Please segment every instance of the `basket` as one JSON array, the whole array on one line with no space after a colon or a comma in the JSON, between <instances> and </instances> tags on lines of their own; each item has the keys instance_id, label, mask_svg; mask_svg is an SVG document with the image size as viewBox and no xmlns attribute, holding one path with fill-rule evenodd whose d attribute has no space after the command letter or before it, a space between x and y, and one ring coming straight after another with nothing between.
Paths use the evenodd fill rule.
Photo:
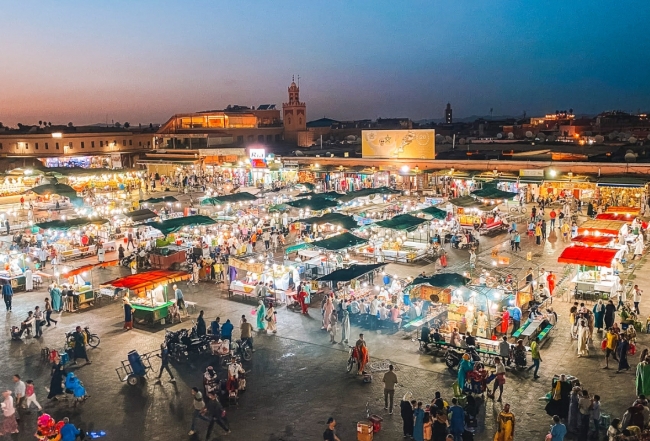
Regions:
<instances>
[{"instance_id":1,"label":"basket","mask_svg":"<svg viewBox=\"0 0 650 441\"><path fill-rule=\"evenodd\" d=\"M373 424L367 421L357 422L357 441L373 441Z\"/></svg>"}]
</instances>

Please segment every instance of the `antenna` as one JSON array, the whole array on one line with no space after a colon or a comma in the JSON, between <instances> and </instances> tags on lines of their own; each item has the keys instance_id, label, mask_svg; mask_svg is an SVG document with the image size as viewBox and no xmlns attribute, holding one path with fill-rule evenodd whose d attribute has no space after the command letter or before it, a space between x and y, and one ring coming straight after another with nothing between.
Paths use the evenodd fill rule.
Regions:
<instances>
[{"instance_id":1,"label":"antenna","mask_svg":"<svg viewBox=\"0 0 650 441\"><path fill-rule=\"evenodd\" d=\"M300 86L300 75L298 75L297 79L298 77L298 84L297 82L298 89Z\"/></svg>"}]
</instances>

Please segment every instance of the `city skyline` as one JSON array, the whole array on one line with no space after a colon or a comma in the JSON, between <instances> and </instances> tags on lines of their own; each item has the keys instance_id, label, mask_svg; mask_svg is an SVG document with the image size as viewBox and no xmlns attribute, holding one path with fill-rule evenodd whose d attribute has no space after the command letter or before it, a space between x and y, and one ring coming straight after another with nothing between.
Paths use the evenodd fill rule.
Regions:
<instances>
[{"instance_id":1,"label":"city skyline","mask_svg":"<svg viewBox=\"0 0 650 441\"><path fill-rule=\"evenodd\" d=\"M7 67L0 72L3 94L0 103L0 119L5 125L32 124L45 120L63 124L71 121L79 125L113 121L148 124L165 122L172 114L222 108L230 104L252 105L285 103L292 75L300 76L302 100L307 103L307 119L330 118L342 120L385 117L407 117L414 120L444 117L445 104L451 101L455 118L480 115L521 115L525 109L530 116L572 107L579 114L593 114L606 110L647 111L650 104L650 84L646 77L650 61L641 55L650 44L650 37L641 31L650 13L650 4L634 2L634 9L601 1L591 2L588 9L566 4L556 7L510 1L479 5L464 1L449 4L412 1L400 4L378 1L371 7L360 2L284 2L279 5L261 1L244 1L232 6L221 2L196 2L191 4L145 1L134 3L117 0L109 6L70 1L55 5L11 4L4 8L9 19L4 29L3 58Z\"/></svg>"}]
</instances>

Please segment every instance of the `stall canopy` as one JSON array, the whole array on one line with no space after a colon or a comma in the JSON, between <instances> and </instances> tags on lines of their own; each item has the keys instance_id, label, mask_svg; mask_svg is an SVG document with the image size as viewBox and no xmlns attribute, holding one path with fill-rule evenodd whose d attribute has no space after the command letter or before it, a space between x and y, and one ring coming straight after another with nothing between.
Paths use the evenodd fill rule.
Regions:
<instances>
[{"instance_id":1,"label":"stall canopy","mask_svg":"<svg viewBox=\"0 0 650 441\"><path fill-rule=\"evenodd\" d=\"M179 202L177 201L179 200L172 196L166 196L164 197L152 198L144 200L139 200L140 204L144 204L148 203L153 204L164 202Z\"/></svg>"},{"instance_id":2,"label":"stall canopy","mask_svg":"<svg viewBox=\"0 0 650 441\"><path fill-rule=\"evenodd\" d=\"M463 196L461 197L448 200L453 206L464 208L481 208L484 204L471 196Z\"/></svg>"},{"instance_id":3,"label":"stall canopy","mask_svg":"<svg viewBox=\"0 0 650 441\"><path fill-rule=\"evenodd\" d=\"M159 216L154 212L148 209L143 209L134 211L128 212L123 214L134 222L140 222L157 217Z\"/></svg>"},{"instance_id":4,"label":"stall canopy","mask_svg":"<svg viewBox=\"0 0 650 441\"><path fill-rule=\"evenodd\" d=\"M427 285L444 288L451 286L459 287L467 284L470 280L469 278L457 273L443 273L439 274L436 274L429 277L418 277L411 282L408 286Z\"/></svg>"},{"instance_id":5,"label":"stall canopy","mask_svg":"<svg viewBox=\"0 0 650 441\"><path fill-rule=\"evenodd\" d=\"M309 209L313 211L318 211L335 207L339 204L336 201L320 197L315 198L305 198L288 202L285 204L295 208L304 209Z\"/></svg>"},{"instance_id":6,"label":"stall canopy","mask_svg":"<svg viewBox=\"0 0 650 441\"><path fill-rule=\"evenodd\" d=\"M499 189L494 186L486 186L485 188L471 192L472 196L482 199L499 200L507 200L512 199L519 194L505 191Z\"/></svg>"},{"instance_id":7,"label":"stall canopy","mask_svg":"<svg viewBox=\"0 0 650 441\"><path fill-rule=\"evenodd\" d=\"M613 261L619 250L608 248L597 248L581 246L572 246L567 248L566 248L558 258L559 263L577 264L579 265L594 266L611 267Z\"/></svg>"},{"instance_id":8,"label":"stall canopy","mask_svg":"<svg viewBox=\"0 0 650 441\"><path fill-rule=\"evenodd\" d=\"M349 216L338 213L328 213L324 215L317 217L312 217L304 219L299 220L299 222L310 225L317 224L330 224L339 226L344 229L349 230L354 229L359 227L358 223L354 219L352 216Z\"/></svg>"},{"instance_id":9,"label":"stall canopy","mask_svg":"<svg viewBox=\"0 0 650 441\"><path fill-rule=\"evenodd\" d=\"M65 278L74 276L79 274L83 274L84 272L93 270L95 268L102 268L119 265L119 259L114 259L116 260L107 261L95 264L90 264L84 265L80 267L72 269L62 274L61 273L61 277Z\"/></svg>"},{"instance_id":10,"label":"stall canopy","mask_svg":"<svg viewBox=\"0 0 650 441\"><path fill-rule=\"evenodd\" d=\"M403 215L398 215L390 219L380 221L373 224L375 226L396 230L409 230L414 228L424 223L429 222L425 219L413 216L409 214L401 214Z\"/></svg>"},{"instance_id":11,"label":"stall canopy","mask_svg":"<svg viewBox=\"0 0 650 441\"><path fill-rule=\"evenodd\" d=\"M178 271L156 270L142 273L131 275L104 283L101 285L107 285L119 288L129 289L136 292L140 292L153 289L159 286L184 280L191 278L191 274L189 273Z\"/></svg>"},{"instance_id":12,"label":"stall canopy","mask_svg":"<svg viewBox=\"0 0 650 441\"><path fill-rule=\"evenodd\" d=\"M640 208L638 207L629 207L611 206L606 209L606 213L615 213L622 214L639 215L640 213Z\"/></svg>"},{"instance_id":13,"label":"stall canopy","mask_svg":"<svg viewBox=\"0 0 650 441\"><path fill-rule=\"evenodd\" d=\"M224 205L229 203L233 203L255 201L259 198L251 193L245 192L241 192L227 195L211 197L202 199L200 203L202 205Z\"/></svg>"},{"instance_id":14,"label":"stall canopy","mask_svg":"<svg viewBox=\"0 0 650 441\"><path fill-rule=\"evenodd\" d=\"M191 227L205 225L211 225L217 223L215 220L207 216L199 215L184 217L170 219L160 222L149 222L144 224L160 231L164 235L180 231L183 227Z\"/></svg>"},{"instance_id":15,"label":"stall canopy","mask_svg":"<svg viewBox=\"0 0 650 441\"><path fill-rule=\"evenodd\" d=\"M595 220L588 220L581 225L578 229L578 234L582 235L587 234L597 234L614 235L618 235L622 228L626 225L625 221L596 220Z\"/></svg>"},{"instance_id":16,"label":"stall canopy","mask_svg":"<svg viewBox=\"0 0 650 441\"><path fill-rule=\"evenodd\" d=\"M600 187L620 187L641 188L645 186L648 181L642 176L634 175L630 176L624 175L618 176L605 176L598 179L597 186Z\"/></svg>"},{"instance_id":17,"label":"stall canopy","mask_svg":"<svg viewBox=\"0 0 650 441\"><path fill-rule=\"evenodd\" d=\"M344 194L333 191L326 192L322 193L316 193L312 191L308 192L299 193L296 197L322 197L327 199L331 199L335 200L344 195Z\"/></svg>"},{"instance_id":18,"label":"stall canopy","mask_svg":"<svg viewBox=\"0 0 650 441\"><path fill-rule=\"evenodd\" d=\"M401 194L401 192L388 187L380 187L378 188L367 188L352 192L350 192L344 195L341 195L337 198L342 202L348 202L354 200L355 198L366 197L373 195L380 194L382 195L387 194Z\"/></svg>"},{"instance_id":19,"label":"stall canopy","mask_svg":"<svg viewBox=\"0 0 650 441\"><path fill-rule=\"evenodd\" d=\"M433 206L424 209L418 210L420 212L431 216L435 219L441 220L445 220L447 216L447 212L446 211Z\"/></svg>"},{"instance_id":20,"label":"stall canopy","mask_svg":"<svg viewBox=\"0 0 650 441\"><path fill-rule=\"evenodd\" d=\"M337 270L327 275L321 277L316 280L320 281L347 282L356 279L368 273L386 265L383 263L378 264L358 265L354 264L347 268Z\"/></svg>"},{"instance_id":21,"label":"stall canopy","mask_svg":"<svg viewBox=\"0 0 650 441\"><path fill-rule=\"evenodd\" d=\"M77 219L60 220L56 220L36 223L35 226L41 229L46 230L50 229L55 230L67 230L77 228L84 226L93 224L98 225L105 224L109 222L107 219L100 218L96 219L82 218L75 218Z\"/></svg>"},{"instance_id":22,"label":"stall canopy","mask_svg":"<svg viewBox=\"0 0 650 441\"><path fill-rule=\"evenodd\" d=\"M368 240L359 237L355 235L347 232L331 237L327 239L316 241L311 244L314 247L320 248L332 251L340 250L360 245L368 242Z\"/></svg>"},{"instance_id":23,"label":"stall canopy","mask_svg":"<svg viewBox=\"0 0 650 441\"><path fill-rule=\"evenodd\" d=\"M624 221L630 224L634 220L635 216L629 213L601 213L596 215L596 220L617 220Z\"/></svg>"},{"instance_id":24,"label":"stall canopy","mask_svg":"<svg viewBox=\"0 0 650 441\"><path fill-rule=\"evenodd\" d=\"M571 239L572 242L577 243L583 244L589 246L607 246L614 238L610 236L600 236L592 235L586 234L588 235L579 235Z\"/></svg>"},{"instance_id":25,"label":"stall canopy","mask_svg":"<svg viewBox=\"0 0 650 441\"><path fill-rule=\"evenodd\" d=\"M75 197L77 197L77 192L71 187L67 185L56 183L58 184L48 184L36 186L25 192L32 192L38 194L38 195L55 194L66 196L71 194Z\"/></svg>"}]
</instances>

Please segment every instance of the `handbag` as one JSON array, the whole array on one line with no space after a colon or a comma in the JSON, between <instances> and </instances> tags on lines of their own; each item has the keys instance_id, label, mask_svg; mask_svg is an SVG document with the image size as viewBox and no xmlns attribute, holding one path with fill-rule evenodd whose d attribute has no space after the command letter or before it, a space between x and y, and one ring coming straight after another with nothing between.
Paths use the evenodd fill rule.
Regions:
<instances>
[{"instance_id":1,"label":"handbag","mask_svg":"<svg viewBox=\"0 0 650 441\"><path fill-rule=\"evenodd\" d=\"M46 320L40 320L39 322L39 326L44 326L46 324Z\"/></svg>"}]
</instances>

